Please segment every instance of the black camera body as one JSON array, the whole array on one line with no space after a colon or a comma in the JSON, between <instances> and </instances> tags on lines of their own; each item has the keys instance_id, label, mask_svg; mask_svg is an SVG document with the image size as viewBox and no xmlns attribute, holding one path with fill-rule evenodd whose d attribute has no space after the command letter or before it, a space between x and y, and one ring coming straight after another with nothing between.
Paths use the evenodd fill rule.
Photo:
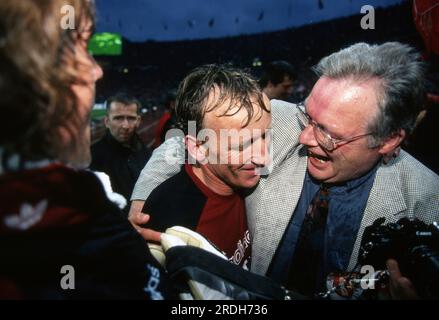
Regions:
<instances>
[{"instance_id":1,"label":"black camera body","mask_svg":"<svg viewBox=\"0 0 439 320\"><path fill-rule=\"evenodd\" d=\"M375 270L382 270L386 269L385 261L391 258L395 259L398 263L402 274L411 280L417 290L418 294L423 298L439 298L439 227L437 223L428 225L418 219L410 220L404 217L395 223L384 224L386 218L379 218L370 226L365 229L362 239L359 253L358 262L361 265L369 265L373 266Z\"/></svg>"}]
</instances>

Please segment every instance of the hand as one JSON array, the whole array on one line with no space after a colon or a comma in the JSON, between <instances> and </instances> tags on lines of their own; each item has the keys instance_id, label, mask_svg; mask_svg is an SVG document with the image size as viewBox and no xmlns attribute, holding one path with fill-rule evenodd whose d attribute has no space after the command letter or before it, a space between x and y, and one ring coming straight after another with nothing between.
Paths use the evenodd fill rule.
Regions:
<instances>
[{"instance_id":1,"label":"hand","mask_svg":"<svg viewBox=\"0 0 439 320\"><path fill-rule=\"evenodd\" d=\"M411 281L407 278L402 275L399 268L397 261L393 259L389 259L386 263L390 274L390 279L389 283L390 287L390 294L392 299L399 300L411 300L420 299Z\"/></svg>"},{"instance_id":2,"label":"hand","mask_svg":"<svg viewBox=\"0 0 439 320\"><path fill-rule=\"evenodd\" d=\"M160 242L161 233L151 229L143 227L150 219L150 215L142 213L141 210L143 207L143 202L138 200L135 205L134 201L130 209L128 219L133 226L140 234L146 241L151 241ZM140 206L139 202L142 202L142 205Z\"/></svg>"},{"instance_id":3,"label":"hand","mask_svg":"<svg viewBox=\"0 0 439 320\"><path fill-rule=\"evenodd\" d=\"M128 216L129 216L129 218L133 215L141 213L144 205L145 201L139 200L133 200L131 203L131 204Z\"/></svg>"}]
</instances>

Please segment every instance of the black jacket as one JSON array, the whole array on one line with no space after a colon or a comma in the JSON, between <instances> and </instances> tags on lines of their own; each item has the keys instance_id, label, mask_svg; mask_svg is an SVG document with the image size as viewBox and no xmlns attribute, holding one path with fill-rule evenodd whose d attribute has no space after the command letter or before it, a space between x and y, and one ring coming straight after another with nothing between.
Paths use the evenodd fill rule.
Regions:
<instances>
[{"instance_id":1,"label":"black jacket","mask_svg":"<svg viewBox=\"0 0 439 320\"><path fill-rule=\"evenodd\" d=\"M141 140L138 135L134 135L131 146L127 147L118 142L107 129L105 136L91 147L92 158L92 162L90 166L91 170L104 172L109 175L112 186L114 191L124 196L129 202L130 200L132 191L141 171L151 156L151 152Z\"/></svg>"},{"instance_id":2,"label":"black jacket","mask_svg":"<svg viewBox=\"0 0 439 320\"><path fill-rule=\"evenodd\" d=\"M146 243L134 229L116 206L108 200L101 183L91 172L81 170L77 171L58 165L51 165L43 168L16 172L0 175L0 299L165 299L170 297L167 276L148 250ZM63 287L63 280L69 274L68 288ZM66 266L74 271L62 270Z\"/></svg>"}]
</instances>

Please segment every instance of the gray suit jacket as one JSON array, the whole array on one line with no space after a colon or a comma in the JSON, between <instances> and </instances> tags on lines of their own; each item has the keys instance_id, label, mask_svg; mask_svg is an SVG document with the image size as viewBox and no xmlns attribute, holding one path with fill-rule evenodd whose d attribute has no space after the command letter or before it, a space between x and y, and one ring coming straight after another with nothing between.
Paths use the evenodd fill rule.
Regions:
<instances>
[{"instance_id":1,"label":"gray suit jacket","mask_svg":"<svg viewBox=\"0 0 439 320\"><path fill-rule=\"evenodd\" d=\"M259 274L265 274L298 202L301 192L306 171L307 161L306 150L298 141L301 130L296 115L297 110L295 105L280 100L272 100L273 154L273 168L271 173L267 176L262 177L258 186L246 199L248 222L252 238L252 271ZM386 222L394 222L403 216L416 217L428 223L439 220L439 177L407 153L402 150L400 155L386 165L382 165L378 168L374 183L368 200L358 234L352 236L356 238L349 265L349 269L353 268L356 263L361 238L365 227L369 225L377 218L386 216ZM156 150L140 176L133 193L132 200L145 200L151 191L160 183L180 170L180 165L184 160L184 147L182 139L171 139Z\"/></svg>"},{"instance_id":2,"label":"gray suit jacket","mask_svg":"<svg viewBox=\"0 0 439 320\"><path fill-rule=\"evenodd\" d=\"M296 117L296 109L294 105L278 100L272 100L272 112L274 163L271 174L261 179L258 188L246 199L248 220L253 241L252 248L252 271L261 274L265 274L296 206L300 197L307 166L306 150L298 141L301 130ZM403 216L416 217L428 223L439 220L439 177L407 153L402 150L399 156L386 165L381 165L378 169L367 203L358 234L352 236L356 238L349 265L349 270L355 266L358 254L361 238L365 227L373 223L376 218L386 217L386 222L394 222Z\"/></svg>"}]
</instances>

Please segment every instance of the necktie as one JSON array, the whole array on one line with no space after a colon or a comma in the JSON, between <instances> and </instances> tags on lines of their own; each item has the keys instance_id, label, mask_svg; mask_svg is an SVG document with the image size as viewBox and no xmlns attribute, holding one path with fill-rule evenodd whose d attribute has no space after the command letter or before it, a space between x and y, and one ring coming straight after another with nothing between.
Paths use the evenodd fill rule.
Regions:
<instances>
[{"instance_id":1,"label":"necktie","mask_svg":"<svg viewBox=\"0 0 439 320\"><path fill-rule=\"evenodd\" d=\"M303 221L294 255L289 272L287 287L292 290L311 297L315 292L322 285L323 277L321 273L323 269L324 257L324 236L328 211L328 197L329 193L327 187L322 185L312 200L308 208Z\"/></svg>"}]
</instances>

